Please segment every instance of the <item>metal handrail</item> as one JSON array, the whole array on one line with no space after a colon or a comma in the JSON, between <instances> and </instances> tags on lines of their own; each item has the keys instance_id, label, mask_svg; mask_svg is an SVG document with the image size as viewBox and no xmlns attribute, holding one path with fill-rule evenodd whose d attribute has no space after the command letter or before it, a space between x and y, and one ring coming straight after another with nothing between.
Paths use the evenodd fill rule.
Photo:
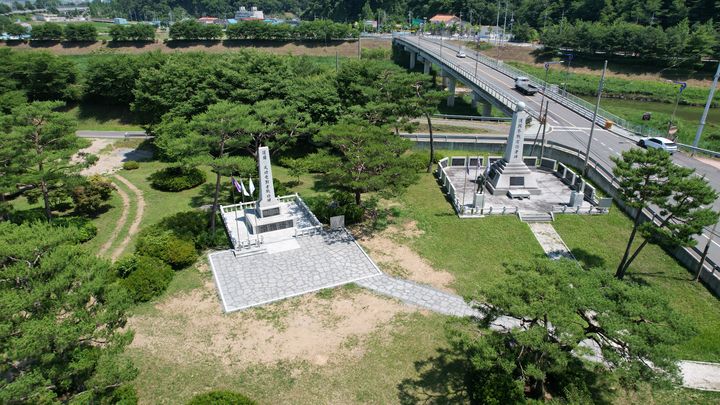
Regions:
<instances>
[{"instance_id":1,"label":"metal handrail","mask_svg":"<svg viewBox=\"0 0 720 405\"><path fill-rule=\"evenodd\" d=\"M398 40L403 42L409 46L413 47L433 58L439 65L443 65L447 68L454 71L498 101L513 111L515 110L518 102L521 102L517 98L492 84L474 75L469 71L456 63L450 59L445 58L434 50L427 50L421 49L411 41L401 36L393 36ZM535 118L539 118L539 114L533 108L525 107L528 114Z\"/></svg>"},{"instance_id":2,"label":"metal handrail","mask_svg":"<svg viewBox=\"0 0 720 405\"><path fill-rule=\"evenodd\" d=\"M475 59L479 62L504 74L512 78L519 76L527 77L532 83L542 89L546 96L580 114L589 119L593 116L594 105L577 96L565 91L559 89L557 85L549 83L526 72L509 65L505 64L500 60L477 53L476 55L467 55ZM616 125L629 131L636 135L649 136L664 136L665 134L654 128L643 125L638 125L605 110L601 108L598 111L597 124L604 126L607 121L611 121ZM451 44L443 44L450 49L459 50L459 48ZM432 38L423 37L423 40L435 43L439 42Z\"/></svg>"}]
</instances>

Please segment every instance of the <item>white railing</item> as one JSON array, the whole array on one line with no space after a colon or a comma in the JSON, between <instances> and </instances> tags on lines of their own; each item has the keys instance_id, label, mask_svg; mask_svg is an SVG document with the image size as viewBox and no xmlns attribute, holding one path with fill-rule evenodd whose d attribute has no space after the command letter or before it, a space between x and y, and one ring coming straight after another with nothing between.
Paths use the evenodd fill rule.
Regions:
<instances>
[{"instance_id":1,"label":"white railing","mask_svg":"<svg viewBox=\"0 0 720 405\"><path fill-rule=\"evenodd\" d=\"M557 205L552 207L552 213L573 214L605 214L610 213L608 209L599 208L594 206L586 207L582 207L580 206L574 207L563 205Z\"/></svg>"},{"instance_id":2,"label":"white railing","mask_svg":"<svg viewBox=\"0 0 720 405\"><path fill-rule=\"evenodd\" d=\"M519 100L511 94L480 78L471 73L470 71L456 63L454 60L445 58L439 53L433 50L422 49L419 44L415 43L409 38L402 36L396 36L395 39L422 52L427 56L435 60L435 63L451 70L458 74L487 94L505 106L512 111L514 111ZM533 109L528 107L526 110L531 117L539 118L539 114Z\"/></svg>"},{"instance_id":3,"label":"white railing","mask_svg":"<svg viewBox=\"0 0 720 405\"><path fill-rule=\"evenodd\" d=\"M322 228L322 224L317 218L304 201L299 195L300 194L295 193L294 195L296 204L307 213L315 224L313 227L318 227Z\"/></svg>"},{"instance_id":4,"label":"white railing","mask_svg":"<svg viewBox=\"0 0 720 405\"><path fill-rule=\"evenodd\" d=\"M254 210L256 202L254 201L250 202L240 203L228 205L222 206L224 205L220 205L220 210L222 214L235 212L236 211L241 211L245 209L246 208L253 208Z\"/></svg>"}]
</instances>

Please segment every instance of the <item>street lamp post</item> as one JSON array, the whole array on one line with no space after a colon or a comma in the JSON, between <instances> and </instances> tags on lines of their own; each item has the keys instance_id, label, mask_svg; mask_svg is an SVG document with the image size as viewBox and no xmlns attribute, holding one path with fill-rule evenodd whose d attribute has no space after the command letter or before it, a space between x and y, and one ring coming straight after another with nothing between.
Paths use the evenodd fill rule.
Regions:
<instances>
[{"instance_id":1,"label":"street lamp post","mask_svg":"<svg viewBox=\"0 0 720 405\"><path fill-rule=\"evenodd\" d=\"M563 91L564 91L566 95L567 91L567 83L569 79L569 72L573 58L573 54L571 53L567 53L562 55L567 56L567 62L566 69L565 82L563 87Z\"/></svg>"},{"instance_id":2,"label":"street lamp post","mask_svg":"<svg viewBox=\"0 0 720 405\"><path fill-rule=\"evenodd\" d=\"M549 70L550 66L556 64L561 64L564 62L562 61L553 61L549 62L546 62L544 65L545 71L545 75L543 83L543 86L542 99L540 104L542 107L545 96L545 94L547 87L547 82Z\"/></svg>"},{"instance_id":3,"label":"street lamp post","mask_svg":"<svg viewBox=\"0 0 720 405\"><path fill-rule=\"evenodd\" d=\"M672 115L668 125L668 134L670 135L674 121L679 102L679 100L683 91L687 86L687 82L673 81L673 83L678 84L680 85L678 93L676 97L676 100Z\"/></svg>"},{"instance_id":4,"label":"street lamp post","mask_svg":"<svg viewBox=\"0 0 720 405\"><path fill-rule=\"evenodd\" d=\"M603 88L605 75L607 66L607 60L605 59L604 66L599 84L598 91L597 99L591 123L590 130L589 138L585 155L583 170L583 174L587 175L588 164L589 160L589 155L591 147L593 136L594 128L596 124L596 120L600 102Z\"/></svg>"}]
</instances>

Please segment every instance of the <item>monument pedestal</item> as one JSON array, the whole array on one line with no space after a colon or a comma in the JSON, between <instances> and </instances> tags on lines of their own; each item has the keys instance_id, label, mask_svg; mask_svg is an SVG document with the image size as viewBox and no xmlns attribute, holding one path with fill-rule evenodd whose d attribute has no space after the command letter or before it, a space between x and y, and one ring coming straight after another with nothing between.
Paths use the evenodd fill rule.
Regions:
<instances>
[{"instance_id":1,"label":"monument pedestal","mask_svg":"<svg viewBox=\"0 0 720 405\"><path fill-rule=\"evenodd\" d=\"M253 235L257 235L268 232L291 228L295 228L295 218L290 214L286 212L282 212L278 211L278 214L269 216L257 216L257 210L254 211L246 210L245 215L245 221L249 230L250 230ZM279 211L280 207L277 208Z\"/></svg>"}]
</instances>

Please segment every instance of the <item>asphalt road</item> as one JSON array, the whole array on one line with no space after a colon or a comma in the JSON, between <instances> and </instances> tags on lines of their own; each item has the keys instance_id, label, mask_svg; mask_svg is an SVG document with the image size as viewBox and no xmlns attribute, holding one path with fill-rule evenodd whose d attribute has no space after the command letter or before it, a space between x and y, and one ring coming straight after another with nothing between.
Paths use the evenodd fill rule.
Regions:
<instances>
[{"instance_id":1,"label":"asphalt road","mask_svg":"<svg viewBox=\"0 0 720 405\"><path fill-rule=\"evenodd\" d=\"M545 138L562 145L581 150L586 150L589 138L590 120L570 109L546 97L545 101L549 101L548 114L548 123L552 128ZM594 132L590 155L595 160L603 165L607 170L615 167L610 157L619 157L621 152L637 146L634 139L628 139L628 134L619 128L615 131L608 131L596 125ZM540 105L543 98L541 92L529 97L514 90L514 79L490 67L478 62L477 73L479 78L511 94L536 111L540 111ZM459 64L470 72L474 72L476 64L474 51L466 51L467 58L457 58L455 50L444 47L437 43L423 38L412 37L411 44L437 56L451 60L455 63ZM682 153L677 153L672 157L676 164L695 169L697 174L706 177L715 190L720 191L720 172L717 168ZM720 237L717 237L710 251L709 256L713 262L720 264ZM698 247L703 249L707 241L708 230L704 235L699 237ZM720 199L714 205L715 210L720 210Z\"/></svg>"}]
</instances>

